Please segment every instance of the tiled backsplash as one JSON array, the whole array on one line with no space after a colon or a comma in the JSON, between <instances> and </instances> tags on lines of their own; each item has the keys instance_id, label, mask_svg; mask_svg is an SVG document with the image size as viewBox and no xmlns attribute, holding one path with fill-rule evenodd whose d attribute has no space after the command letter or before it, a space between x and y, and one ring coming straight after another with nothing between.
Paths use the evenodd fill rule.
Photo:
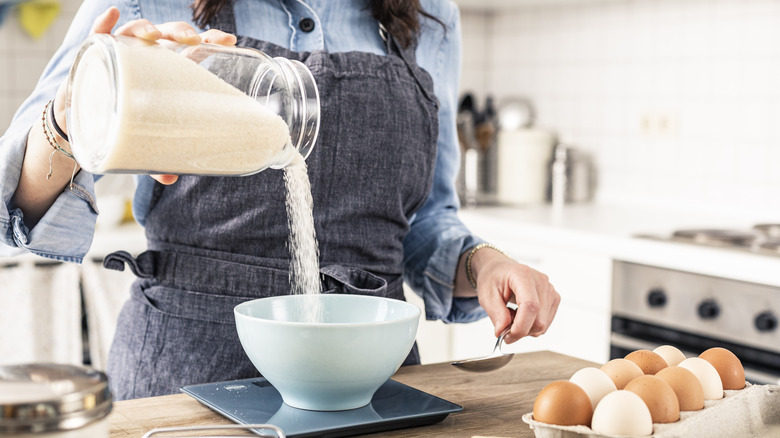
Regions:
<instances>
[{"instance_id":1,"label":"tiled backsplash","mask_svg":"<svg viewBox=\"0 0 780 438\"><path fill-rule=\"evenodd\" d=\"M58 17L40 39L34 40L24 32L18 21L17 9L12 8L0 27L0 133L4 133L8 126L16 110L31 92L49 60L59 46L81 2L77 0L61 0L61 11Z\"/></svg>"},{"instance_id":2,"label":"tiled backsplash","mask_svg":"<svg viewBox=\"0 0 780 438\"><path fill-rule=\"evenodd\" d=\"M463 9L464 49L463 89L503 99L517 95L530 99L536 108L538 125L555 130L563 141L592 152L596 157L600 179L597 195L599 200L690 207L718 212L745 210L780 221L780 24L780 0L594 0L518 7L488 12Z\"/></svg>"},{"instance_id":3,"label":"tiled backsplash","mask_svg":"<svg viewBox=\"0 0 780 438\"><path fill-rule=\"evenodd\" d=\"M478 96L495 95L499 101L516 95L530 99L536 107L538 125L554 130L566 142L594 153L599 171L598 200L679 206L694 204L715 211L738 208L780 217L780 135L780 0L579 0L569 3L562 0L546 5L542 2L521 3L513 8L487 12L467 9L462 10L464 40L463 91L474 91ZM0 132L4 132L16 108L24 100L61 40L80 2L76 0L64 0L62 14L42 38L36 42L23 33L12 11L0 28Z\"/></svg>"}]
</instances>

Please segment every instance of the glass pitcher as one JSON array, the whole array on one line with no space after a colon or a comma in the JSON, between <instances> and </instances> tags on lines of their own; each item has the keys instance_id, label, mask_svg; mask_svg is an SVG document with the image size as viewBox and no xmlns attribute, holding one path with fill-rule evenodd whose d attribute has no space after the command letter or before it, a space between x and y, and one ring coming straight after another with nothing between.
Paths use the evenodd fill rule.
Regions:
<instances>
[{"instance_id":1,"label":"glass pitcher","mask_svg":"<svg viewBox=\"0 0 780 438\"><path fill-rule=\"evenodd\" d=\"M278 57L273 58L256 49L208 44L188 45L165 40L154 42L124 36L97 34L87 39L80 48L68 77L68 128L72 151L80 167L91 173L187 174L206 175L250 175L268 168L284 168L296 158L307 158L315 144L320 125L320 105L317 87L310 71L300 62Z\"/></svg>"}]
</instances>

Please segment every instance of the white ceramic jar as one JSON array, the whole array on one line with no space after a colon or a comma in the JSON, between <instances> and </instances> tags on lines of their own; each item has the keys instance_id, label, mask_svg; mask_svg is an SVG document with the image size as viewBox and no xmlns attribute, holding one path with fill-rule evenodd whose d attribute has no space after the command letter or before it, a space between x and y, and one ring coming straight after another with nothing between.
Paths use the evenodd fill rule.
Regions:
<instances>
[{"instance_id":1,"label":"white ceramic jar","mask_svg":"<svg viewBox=\"0 0 780 438\"><path fill-rule=\"evenodd\" d=\"M112 400L105 374L91 368L59 364L26 364L22 365L0 366L0 436L19 438L108 438L109 432L107 417L112 407Z\"/></svg>"}]
</instances>

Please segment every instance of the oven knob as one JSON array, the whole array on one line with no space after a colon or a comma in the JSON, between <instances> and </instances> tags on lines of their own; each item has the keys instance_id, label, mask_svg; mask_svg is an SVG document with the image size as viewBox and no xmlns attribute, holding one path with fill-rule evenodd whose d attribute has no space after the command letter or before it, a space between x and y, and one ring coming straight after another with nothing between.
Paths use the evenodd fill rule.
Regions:
<instances>
[{"instance_id":1,"label":"oven knob","mask_svg":"<svg viewBox=\"0 0 780 438\"><path fill-rule=\"evenodd\" d=\"M699 316L703 319L714 319L719 315L720 311L719 305L713 300L709 299L700 303L698 308L698 312Z\"/></svg>"},{"instance_id":2,"label":"oven knob","mask_svg":"<svg viewBox=\"0 0 780 438\"><path fill-rule=\"evenodd\" d=\"M648 305L652 308L656 308L665 306L667 301L667 297L665 291L662 289L658 288L650 290L647 296L647 301Z\"/></svg>"},{"instance_id":3,"label":"oven knob","mask_svg":"<svg viewBox=\"0 0 780 438\"><path fill-rule=\"evenodd\" d=\"M767 332L775 330L777 327L777 319L773 313L769 311L765 311L757 315L754 321L755 326L758 331L763 332Z\"/></svg>"}]
</instances>

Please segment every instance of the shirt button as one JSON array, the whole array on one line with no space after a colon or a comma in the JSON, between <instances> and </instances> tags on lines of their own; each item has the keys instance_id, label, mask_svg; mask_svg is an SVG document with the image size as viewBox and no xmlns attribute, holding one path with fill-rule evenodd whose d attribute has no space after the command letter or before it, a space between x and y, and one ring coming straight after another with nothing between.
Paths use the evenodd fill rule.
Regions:
<instances>
[{"instance_id":1,"label":"shirt button","mask_svg":"<svg viewBox=\"0 0 780 438\"><path fill-rule=\"evenodd\" d=\"M308 33L314 30L315 26L315 22L313 19L309 18L304 18L300 20L299 24L299 28L304 32Z\"/></svg>"}]
</instances>

